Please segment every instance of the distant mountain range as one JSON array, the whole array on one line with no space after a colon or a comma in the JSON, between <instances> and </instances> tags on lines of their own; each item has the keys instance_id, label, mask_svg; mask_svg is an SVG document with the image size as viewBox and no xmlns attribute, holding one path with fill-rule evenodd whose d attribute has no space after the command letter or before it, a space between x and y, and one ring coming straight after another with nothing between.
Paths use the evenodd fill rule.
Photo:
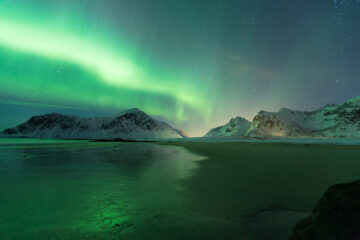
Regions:
<instances>
[{"instance_id":1,"label":"distant mountain range","mask_svg":"<svg viewBox=\"0 0 360 240\"><path fill-rule=\"evenodd\" d=\"M33 116L28 121L13 128L6 129L1 136L5 137L47 138L50 139L120 139L127 140L177 138L182 138L186 136L183 132L172 127L166 123L154 119L138 109L134 108L122 112L112 118L87 118L61 114L57 113L52 113L39 116Z\"/></svg>"},{"instance_id":2,"label":"distant mountain range","mask_svg":"<svg viewBox=\"0 0 360 240\"><path fill-rule=\"evenodd\" d=\"M255 138L274 137L297 138L317 137L332 138L360 138L360 97L355 97L342 104L329 104L315 111L300 111L283 108L276 112L272 112L260 111L254 118L252 122L240 117L232 118L226 125L217 127L210 130L204 137L209 138ZM6 129L0 136L5 137L46 138L53 139L108 139L141 140L173 138L183 138L187 136L181 131L172 127L166 123L154 119L145 113L136 108L123 111L114 117L94 118L89 118L53 113L31 117L28 121L13 128Z\"/></svg>"},{"instance_id":3,"label":"distant mountain range","mask_svg":"<svg viewBox=\"0 0 360 240\"><path fill-rule=\"evenodd\" d=\"M355 97L342 104L329 104L315 111L297 111L284 108L277 112L271 112L261 111L256 115L251 123L244 119L239 117L231 119L227 124L210 130L204 137L242 137L246 138L259 137L304 137L347 138L356 138L360 137L360 97Z\"/></svg>"}]
</instances>

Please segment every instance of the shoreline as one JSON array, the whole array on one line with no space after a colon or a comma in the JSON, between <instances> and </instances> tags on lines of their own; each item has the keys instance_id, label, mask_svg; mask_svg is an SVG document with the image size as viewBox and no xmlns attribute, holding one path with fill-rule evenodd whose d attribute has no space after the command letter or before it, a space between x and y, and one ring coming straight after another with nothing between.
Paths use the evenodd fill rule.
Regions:
<instances>
[{"instance_id":1,"label":"shoreline","mask_svg":"<svg viewBox=\"0 0 360 240\"><path fill-rule=\"evenodd\" d=\"M124 139L120 138L110 139L79 139L45 138L16 137L5 137L0 135L0 139L10 139L33 140L48 140L57 141L55 140L64 141L78 141L101 142L119 142L148 143L171 144L177 144L200 143L232 143L265 144L289 144L312 145L347 145L360 146L360 138L298 138L208 138L202 137L186 138L154 139Z\"/></svg>"}]
</instances>

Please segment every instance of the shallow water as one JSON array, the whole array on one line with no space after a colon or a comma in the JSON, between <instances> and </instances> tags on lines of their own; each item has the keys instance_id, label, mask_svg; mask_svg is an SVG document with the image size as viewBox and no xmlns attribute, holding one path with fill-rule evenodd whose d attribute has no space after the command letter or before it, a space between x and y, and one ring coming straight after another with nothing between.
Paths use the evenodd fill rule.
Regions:
<instances>
[{"instance_id":1,"label":"shallow water","mask_svg":"<svg viewBox=\"0 0 360 240\"><path fill-rule=\"evenodd\" d=\"M0 235L10 237L23 236L37 238L46 232L77 231L90 233L101 233L118 229L130 229L140 221L165 213L175 212L179 211L180 201L178 194L181 190L178 180L188 177L196 164L202 157L192 154L179 147L170 147L144 143L100 143L81 141L28 140L0 139Z\"/></svg>"},{"instance_id":2,"label":"shallow water","mask_svg":"<svg viewBox=\"0 0 360 240\"><path fill-rule=\"evenodd\" d=\"M208 159L179 147L160 145L149 143L123 143L21 139L0 139L0 239L245 239L278 239L287 239L293 224L299 219L307 215L315 202L331 184L360 178L360 150L354 149L310 146L268 145L209 144L200 146L213 157Z\"/></svg>"}]
</instances>

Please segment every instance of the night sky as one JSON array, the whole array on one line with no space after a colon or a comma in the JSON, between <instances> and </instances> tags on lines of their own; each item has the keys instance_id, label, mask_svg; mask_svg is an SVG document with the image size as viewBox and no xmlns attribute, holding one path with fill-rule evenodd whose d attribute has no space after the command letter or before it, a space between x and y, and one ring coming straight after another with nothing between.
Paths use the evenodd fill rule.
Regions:
<instances>
[{"instance_id":1,"label":"night sky","mask_svg":"<svg viewBox=\"0 0 360 240\"><path fill-rule=\"evenodd\" d=\"M0 130L13 126L26 120L32 115L54 112L73 114L84 116L111 116L124 109L136 107L183 130L193 136L202 135L211 128L226 123L231 117L241 116L251 120L259 110L276 111L283 107L302 110L313 110L328 103L339 103L360 94L360 0L179 0L0 0Z\"/></svg>"}]
</instances>

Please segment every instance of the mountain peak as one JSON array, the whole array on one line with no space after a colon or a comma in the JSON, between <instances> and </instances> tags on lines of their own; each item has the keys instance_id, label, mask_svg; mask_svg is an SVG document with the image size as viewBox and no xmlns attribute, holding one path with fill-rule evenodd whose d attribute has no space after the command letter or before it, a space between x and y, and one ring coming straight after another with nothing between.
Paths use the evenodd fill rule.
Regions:
<instances>
[{"instance_id":1,"label":"mountain peak","mask_svg":"<svg viewBox=\"0 0 360 240\"><path fill-rule=\"evenodd\" d=\"M279 112L284 112L293 111L288 108L284 107L283 107L281 108L280 108Z\"/></svg>"},{"instance_id":2,"label":"mountain peak","mask_svg":"<svg viewBox=\"0 0 360 240\"><path fill-rule=\"evenodd\" d=\"M238 117L235 117L231 118L230 122L250 122L248 120L242 117L236 116Z\"/></svg>"},{"instance_id":3,"label":"mountain peak","mask_svg":"<svg viewBox=\"0 0 360 240\"><path fill-rule=\"evenodd\" d=\"M131 113L144 113L144 114L146 113L137 108L130 108L132 109L127 109L119 112L117 115L118 116L119 116Z\"/></svg>"},{"instance_id":4,"label":"mountain peak","mask_svg":"<svg viewBox=\"0 0 360 240\"><path fill-rule=\"evenodd\" d=\"M245 118L239 117L233 117L227 124L212 129L204 136L207 137L218 137L237 136L244 136L251 123L247 120Z\"/></svg>"}]
</instances>

